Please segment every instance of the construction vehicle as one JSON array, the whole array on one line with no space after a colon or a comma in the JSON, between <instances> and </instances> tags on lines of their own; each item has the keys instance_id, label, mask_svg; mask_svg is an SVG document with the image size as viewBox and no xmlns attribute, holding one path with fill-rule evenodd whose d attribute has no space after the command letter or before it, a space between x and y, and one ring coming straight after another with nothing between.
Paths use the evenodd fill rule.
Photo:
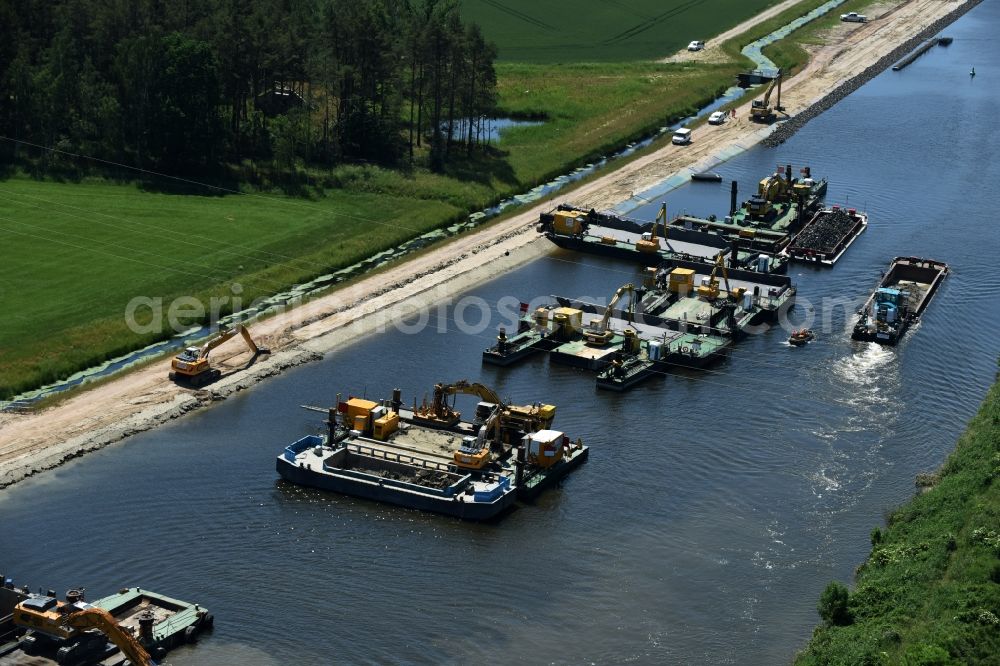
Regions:
<instances>
[{"instance_id":1,"label":"construction vehicle","mask_svg":"<svg viewBox=\"0 0 1000 666\"><path fill-rule=\"evenodd\" d=\"M238 334L241 335L252 352L254 360L258 355L270 353L269 349L257 345L244 325L241 324L233 328L222 331L199 347L189 347L174 358L171 365L172 369L168 376L171 380L188 383L194 386L202 386L216 380L221 377L221 370L211 367L208 358L210 351L223 344Z\"/></svg>"},{"instance_id":2,"label":"construction vehicle","mask_svg":"<svg viewBox=\"0 0 1000 666\"><path fill-rule=\"evenodd\" d=\"M473 426L479 426L477 436L464 438L462 445L454 454L454 461L457 467L468 469L481 469L491 462L490 452L493 447L499 448L503 444L511 445L519 441L526 434L550 428L555 415L555 406L540 404L522 406L505 404L492 389L481 384L462 380L449 384L436 384L433 391L433 398L430 406L426 402L420 407L413 410L414 421L423 425L448 428L460 422L461 414L448 404L448 397L460 394L479 396Z\"/></svg>"},{"instance_id":3,"label":"construction vehicle","mask_svg":"<svg viewBox=\"0 0 1000 666\"><path fill-rule=\"evenodd\" d=\"M81 591L71 590L67 595L67 603L50 596L33 596L19 603L14 610L14 624L32 631L21 642L22 649L29 654L37 653L45 642L58 646L55 652L57 664L70 664L88 660L98 661L105 658L108 652L107 641L111 641L129 661L133 666L144 666L155 664L149 654L137 638L122 628L112 614L105 609L83 603ZM154 620L151 616L147 624L140 616L140 634L147 629L150 637Z\"/></svg>"},{"instance_id":4,"label":"construction vehicle","mask_svg":"<svg viewBox=\"0 0 1000 666\"><path fill-rule=\"evenodd\" d=\"M651 232L647 234L643 234L643 237L635 242L635 247L639 252L650 253L657 253L660 249L660 244L657 232L658 223L662 218L664 233L664 239L666 242L668 224L666 206L664 202L653 223Z\"/></svg>"},{"instance_id":5,"label":"construction vehicle","mask_svg":"<svg viewBox=\"0 0 1000 666\"><path fill-rule=\"evenodd\" d=\"M633 283L627 283L616 291L600 319L593 319L583 331L583 335L587 344L599 346L607 345L612 341L614 334L609 325L613 310L626 293L629 295L629 303L626 310L627 318L631 321L635 306L635 289Z\"/></svg>"},{"instance_id":6,"label":"construction vehicle","mask_svg":"<svg viewBox=\"0 0 1000 666\"><path fill-rule=\"evenodd\" d=\"M763 99L753 100L751 106L751 119L757 122L771 123L776 117L776 113L784 110L781 104L781 87L782 71L779 69L776 76L768 86ZM770 104L770 98L776 88L777 94L777 98L774 108Z\"/></svg>"},{"instance_id":7,"label":"construction vehicle","mask_svg":"<svg viewBox=\"0 0 1000 666\"><path fill-rule=\"evenodd\" d=\"M731 292L730 286L728 280L728 272L725 265L724 257L721 254L716 260L712 272L708 278L703 278L702 284L697 287L697 295L710 300L718 298L720 293L718 275L720 268L725 285L727 294Z\"/></svg>"}]
</instances>

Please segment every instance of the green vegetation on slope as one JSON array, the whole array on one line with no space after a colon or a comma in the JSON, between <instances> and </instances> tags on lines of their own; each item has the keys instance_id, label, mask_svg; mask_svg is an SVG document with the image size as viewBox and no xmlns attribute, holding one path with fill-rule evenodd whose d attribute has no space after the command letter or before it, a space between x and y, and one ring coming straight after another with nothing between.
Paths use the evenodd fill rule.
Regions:
<instances>
[{"instance_id":1,"label":"green vegetation on slope","mask_svg":"<svg viewBox=\"0 0 1000 666\"><path fill-rule=\"evenodd\" d=\"M995 664L1000 652L1000 421L1000 382L996 383L940 473L935 487L892 513L886 529L875 529L872 534L873 553L859 569L854 593L833 582L822 595L819 610L826 623L817 629L807 649L796 658L800 666L813 665L910 664Z\"/></svg>"},{"instance_id":2,"label":"green vegetation on slope","mask_svg":"<svg viewBox=\"0 0 1000 666\"><path fill-rule=\"evenodd\" d=\"M729 87L740 68L734 64L710 65L635 63L563 65L555 68L542 65L505 63L499 66L502 111L520 117L546 115L545 124L513 128L505 134L502 146L515 176L523 182L532 180L535 174L554 175L574 165L662 126L666 120L691 114Z\"/></svg>"},{"instance_id":3,"label":"green vegetation on slope","mask_svg":"<svg viewBox=\"0 0 1000 666\"><path fill-rule=\"evenodd\" d=\"M525 0L462 0L462 11L466 19L481 25L486 37L497 44L501 60L540 63L618 62L662 58L682 48L695 39L706 40L759 13L779 0L590 0L552 0L542 3Z\"/></svg>"}]
</instances>

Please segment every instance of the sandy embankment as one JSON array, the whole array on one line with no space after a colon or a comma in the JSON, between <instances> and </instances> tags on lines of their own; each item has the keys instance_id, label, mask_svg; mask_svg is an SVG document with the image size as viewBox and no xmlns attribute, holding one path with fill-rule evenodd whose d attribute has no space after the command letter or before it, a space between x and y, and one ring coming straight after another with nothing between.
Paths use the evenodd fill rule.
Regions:
<instances>
[{"instance_id":1,"label":"sandy embankment","mask_svg":"<svg viewBox=\"0 0 1000 666\"><path fill-rule=\"evenodd\" d=\"M544 203L529 207L503 223L466 234L441 247L346 288L254 325L254 334L274 351L247 370L232 372L202 392L183 389L166 380L168 362L155 363L81 393L50 409L30 414L0 414L0 488L76 456L160 424L250 386L289 367L319 358L323 353L342 346L384 323L385 312L407 313L457 295L470 286L483 282L551 251L547 241L539 239L533 228L540 214L553 204ZM975 5L979 0L908 0L885 5L886 10L866 24L839 25L825 46L816 50L807 69L784 84L781 100L791 116L807 115L811 106L827 101L830 92L850 83L872 65L883 62L903 44L953 13ZM607 208L651 188L685 167L710 164L736 147L749 147L773 132L748 121L749 101L737 110L738 119L720 127L698 129L695 144L685 147L666 145L626 165L563 194L563 198L588 207ZM213 363L231 371L247 363L249 354L227 352L225 346L213 353Z\"/></svg>"}]
</instances>

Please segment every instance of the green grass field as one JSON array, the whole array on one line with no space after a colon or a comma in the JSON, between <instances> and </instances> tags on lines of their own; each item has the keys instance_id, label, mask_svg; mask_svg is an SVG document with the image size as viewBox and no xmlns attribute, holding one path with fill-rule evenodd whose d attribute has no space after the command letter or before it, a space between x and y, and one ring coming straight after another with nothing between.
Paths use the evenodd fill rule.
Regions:
<instances>
[{"instance_id":1,"label":"green grass field","mask_svg":"<svg viewBox=\"0 0 1000 666\"><path fill-rule=\"evenodd\" d=\"M244 304L325 272L330 267L344 266L439 225L462 210L445 200L368 192L330 190L329 196L313 201L276 196L193 196L143 192L135 186L91 182L76 184L41 182L18 177L0 181L0 231L4 236L4 260L0 268L0 307L6 314L0 337L0 398L44 383L155 340L158 336L138 336L125 326L125 307L135 295L166 300L188 294L208 305L210 296L233 296L232 284L241 284Z\"/></svg>"},{"instance_id":2,"label":"green grass field","mask_svg":"<svg viewBox=\"0 0 1000 666\"><path fill-rule=\"evenodd\" d=\"M707 40L775 4L778 0L600 0L553 0L542 3L523 0L462 0L463 12L466 19L480 23L487 37L498 44L500 59L510 61L544 63L620 62L656 59L671 54L695 39Z\"/></svg>"},{"instance_id":3,"label":"green grass field","mask_svg":"<svg viewBox=\"0 0 1000 666\"><path fill-rule=\"evenodd\" d=\"M1000 382L996 383L943 468L934 488L891 513L887 528L872 531L872 554L859 570L854 591L841 597L841 620L817 628L810 643L796 661L798 665L869 664L997 664L1000 647L1000 475Z\"/></svg>"}]
</instances>

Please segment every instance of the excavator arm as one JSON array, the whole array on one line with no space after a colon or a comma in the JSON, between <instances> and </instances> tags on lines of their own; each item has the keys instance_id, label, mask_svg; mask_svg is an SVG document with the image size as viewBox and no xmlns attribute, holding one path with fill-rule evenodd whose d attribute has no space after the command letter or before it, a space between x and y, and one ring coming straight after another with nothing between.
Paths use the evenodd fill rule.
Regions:
<instances>
[{"instance_id":1,"label":"excavator arm","mask_svg":"<svg viewBox=\"0 0 1000 666\"><path fill-rule=\"evenodd\" d=\"M719 294L719 282L717 276L721 268L721 270L727 294L731 294L731 289L728 280L728 272L725 263L725 259L723 255L719 255L716 259L715 264L709 277L708 285L702 285L697 288L697 295L711 299L717 298Z\"/></svg>"},{"instance_id":2,"label":"excavator arm","mask_svg":"<svg viewBox=\"0 0 1000 666\"><path fill-rule=\"evenodd\" d=\"M250 349L255 355L261 352L261 350L252 338L248 330L244 325L241 324L224 332L205 343L202 347L200 352L202 358L206 358L211 351L217 347L223 344L238 334L241 335Z\"/></svg>"},{"instance_id":3,"label":"excavator arm","mask_svg":"<svg viewBox=\"0 0 1000 666\"><path fill-rule=\"evenodd\" d=\"M765 92L764 97L760 100L756 100L751 103L751 113L754 118L760 120L771 120L774 116L774 112L782 110L780 99L781 93L781 87L782 71L779 69L775 78L772 79ZM777 89L777 98L775 108L770 107L770 100L772 93Z\"/></svg>"},{"instance_id":4,"label":"excavator arm","mask_svg":"<svg viewBox=\"0 0 1000 666\"><path fill-rule=\"evenodd\" d=\"M453 395L458 393L478 396L482 401L489 402L494 404L501 408L505 406L497 394L491 389L479 383L471 383L466 380L461 380L452 384L443 387L444 394Z\"/></svg>"},{"instance_id":5,"label":"excavator arm","mask_svg":"<svg viewBox=\"0 0 1000 666\"><path fill-rule=\"evenodd\" d=\"M666 204L663 203L652 225L652 229L647 240L644 233L643 237L635 242L635 246L638 251L648 253L655 253L659 251L660 247L658 233L658 224L662 218L663 226L663 237L666 242L667 238L667 232L668 226Z\"/></svg>"},{"instance_id":6,"label":"excavator arm","mask_svg":"<svg viewBox=\"0 0 1000 666\"><path fill-rule=\"evenodd\" d=\"M633 283L627 283L618 289L612 297L601 318L592 320L584 331L584 336L588 343L601 345L608 344L612 338L612 333L609 327L610 319L615 308L625 294L629 295L630 301L626 312L631 313L635 306L635 291Z\"/></svg>"},{"instance_id":7,"label":"excavator arm","mask_svg":"<svg viewBox=\"0 0 1000 666\"><path fill-rule=\"evenodd\" d=\"M116 645L133 666L149 666L155 663L143 647L133 636L123 629L109 612L100 608L92 607L69 614L65 619L65 624L76 629L97 629Z\"/></svg>"}]
</instances>

